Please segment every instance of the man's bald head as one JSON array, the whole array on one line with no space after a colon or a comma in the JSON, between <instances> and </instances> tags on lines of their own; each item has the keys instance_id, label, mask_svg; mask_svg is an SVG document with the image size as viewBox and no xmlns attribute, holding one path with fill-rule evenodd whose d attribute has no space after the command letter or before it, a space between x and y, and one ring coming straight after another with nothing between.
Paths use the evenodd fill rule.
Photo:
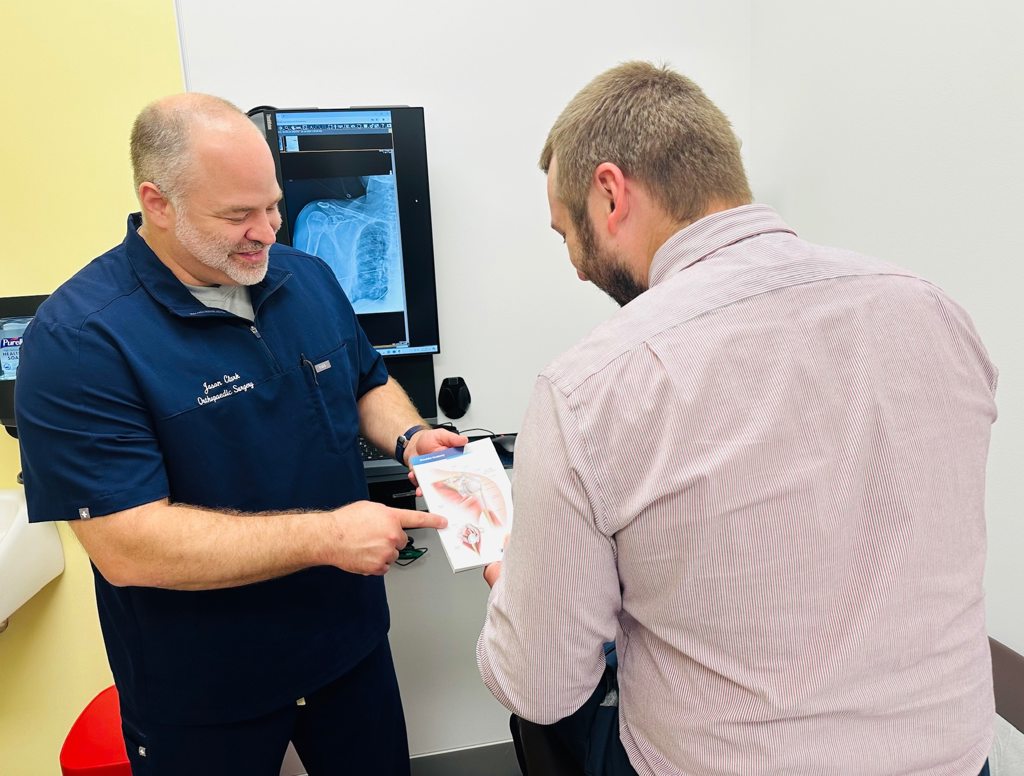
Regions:
<instances>
[{"instance_id":1,"label":"man's bald head","mask_svg":"<svg viewBox=\"0 0 1024 776\"><path fill-rule=\"evenodd\" d=\"M153 182L170 201L179 201L189 187L194 157L193 139L198 131L208 130L225 132L248 131L259 132L241 110L227 100L207 94L185 93L162 98L148 105L140 112L132 128L130 148L136 194L143 182Z\"/></svg>"}]
</instances>

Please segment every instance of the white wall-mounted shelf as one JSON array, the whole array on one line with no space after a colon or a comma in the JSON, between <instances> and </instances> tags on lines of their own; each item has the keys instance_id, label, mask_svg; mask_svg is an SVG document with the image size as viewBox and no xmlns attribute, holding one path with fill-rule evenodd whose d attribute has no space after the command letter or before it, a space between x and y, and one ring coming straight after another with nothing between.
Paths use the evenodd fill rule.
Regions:
<instances>
[{"instance_id":1,"label":"white wall-mounted shelf","mask_svg":"<svg viewBox=\"0 0 1024 776\"><path fill-rule=\"evenodd\" d=\"M23 488L0 491L0 623L5 621L49 582L61 574L64 568L64 558L61 541L56 525L52 523L29 524Z\"/></svg>"}]
</instances>

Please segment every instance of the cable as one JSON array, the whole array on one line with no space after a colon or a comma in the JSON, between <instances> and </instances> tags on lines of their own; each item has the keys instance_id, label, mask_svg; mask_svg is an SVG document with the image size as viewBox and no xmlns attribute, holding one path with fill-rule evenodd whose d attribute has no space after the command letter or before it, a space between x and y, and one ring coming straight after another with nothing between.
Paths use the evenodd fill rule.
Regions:
<instances>
[{"instance_id":1,"label":"cable","mask_svg":"<svg viewBox=\"0 0 1024 776\"><path fill-rule=\"evenodd\" d=\"M246 116L251 118L257 113L267 111L277 111L276 107L267 105L260 105L252 108L246 111Z\"/></svg>"},{"instance_id":2,"label":"cable","mask_svg":"<svg viewBox=\"0 0 1024 776\"><path fill-rule=\"evenodd\" d=\"M399 551L399 558L394 561L394 565L403 566L407 566L420 558L428 551L429 547L414 547L413 538L409 537L406 547Z\"/></svg>"},{"instance_id":3,"label":"cable","mask_svg":"<svg viewBox=\"0 0 1024 776\"><path fill-rule=\"evenodd\" d=\"M483 432L491 437L496 436L495 432L488 429L482 428L471 428L467 429L460 429L459 433L464 435L470 432L476 431Z\"/></svg>"}]
</instances>

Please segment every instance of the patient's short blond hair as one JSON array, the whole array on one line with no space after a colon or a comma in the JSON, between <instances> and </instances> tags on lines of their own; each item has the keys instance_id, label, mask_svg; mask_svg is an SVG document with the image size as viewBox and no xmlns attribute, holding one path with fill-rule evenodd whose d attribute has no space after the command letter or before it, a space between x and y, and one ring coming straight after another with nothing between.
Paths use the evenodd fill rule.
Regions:
<instances>
[{"instance_id":1,"label":"patient's short blond hair","mask_svg":"<svg viewBox=\"0 0 1024 776\"><path fill-rule=\"evenodd\" d=\"M548 172L553 156L557 159L555 191L578 227L586 222L586 202L595 168L606 161L618 165L626 176L640 182L669 216L682 224L692 222L705 214L712 203L734 206L750 203L752 197L742 162L739 143L727 118L693 81L665 67L658 67L646 62L627 62L597 76L572 99L550 130L540 158L541 169Z\"/></svg>"}]
</instances>

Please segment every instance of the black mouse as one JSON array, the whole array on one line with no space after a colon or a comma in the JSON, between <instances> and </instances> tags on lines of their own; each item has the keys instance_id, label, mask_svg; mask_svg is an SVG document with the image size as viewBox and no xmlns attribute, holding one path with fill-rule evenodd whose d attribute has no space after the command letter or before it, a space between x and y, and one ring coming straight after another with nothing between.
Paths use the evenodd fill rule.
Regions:
<instances>
[{"instance_id":1,"label":"black mouse","mask_svg":"<svg viewBox=\"0 0 1024 776\"><path fill-rule=\"evenodd\" d=\"M492 441L495 447L508 453L513 455L517 435L513 433L514 434L503 434L492 437Z\"/></svg>"}]
</instances>

